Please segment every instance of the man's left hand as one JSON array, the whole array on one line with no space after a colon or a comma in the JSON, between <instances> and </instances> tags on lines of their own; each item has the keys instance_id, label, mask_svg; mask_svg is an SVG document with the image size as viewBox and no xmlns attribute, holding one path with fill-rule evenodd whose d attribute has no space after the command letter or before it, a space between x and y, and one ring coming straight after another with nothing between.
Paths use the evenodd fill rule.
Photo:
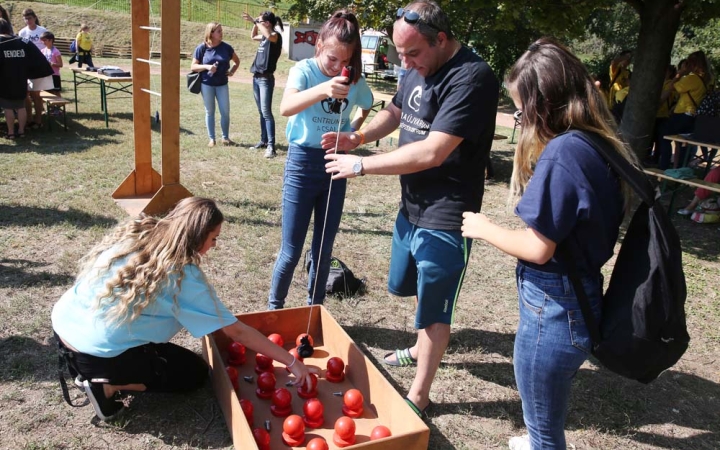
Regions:
<instances>
[{"instance_id":1,"label":"man's left hand","mask_svg":"<svg viewBox=\"0 0 720 450\"><path fill-rule=\"evenodd\" d=\"M352 150L359 146L360 142L360 139L357 133L351 132L328 132L323 134L321 140L321 147L328 153L333 153L336 149L336 143L338 151L347 151Z\"/></svg>"},{"instance_id":2,"label":"man's left hand","mask_svg":"<svg viewBox=\"0 0 720 450\"><path fill-rule=\"evenodd\" d=\"M329 162L326 163L326 173L332 174L332 180L347 178L352 178L356 176L353 170L353 166L357 162L359 158L353 155L347 155L331 153L325 155L325 159Z\"/></svg>"}]
</instances>

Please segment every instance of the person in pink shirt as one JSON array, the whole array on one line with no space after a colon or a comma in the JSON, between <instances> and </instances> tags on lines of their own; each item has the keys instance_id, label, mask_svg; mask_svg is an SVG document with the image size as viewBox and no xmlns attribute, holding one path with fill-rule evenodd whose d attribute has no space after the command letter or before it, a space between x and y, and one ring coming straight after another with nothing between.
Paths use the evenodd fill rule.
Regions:
<instances>
[{"instance_id":1,"label":"person in pink shirt","mask_svg":"<svg viewBox=\"0 0 720 450\"><path fill-rule=\"evenodd\" d=\"M63 60L60 52L54 45L55 35L51 32L47 31L42 34L40 38L45 47L41 51L53 69L53 77L54 89L49 92L59 95L61 88L61 83L60 68L63 67Z\"/></svg>"}]
</instances>

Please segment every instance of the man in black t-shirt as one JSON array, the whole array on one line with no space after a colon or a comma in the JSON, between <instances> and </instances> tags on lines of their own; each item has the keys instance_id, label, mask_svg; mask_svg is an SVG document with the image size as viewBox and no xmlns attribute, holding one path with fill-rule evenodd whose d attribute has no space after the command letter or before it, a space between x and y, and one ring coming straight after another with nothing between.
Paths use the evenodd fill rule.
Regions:
<instances>
[{"instance_id":1,"label":"man in black t-shirt","mask_svg":"<svg viewBox=\"0 0 720 450\"><path fill-rule=\"evenodd\" d=\"M389 106L377 114L364 130L337 135L330 133L323 136L323 149L333 149L338 139L338 150L350 150L364 143L380 139L400 127L399 148L395 151L363 158L352 155L327 154L327 172L333 174L333 179L346 178L367 174L400 175L402 197L394 231L388 286L390 292L399 296L416 296L418 302L415 325L419 329L416 343L413 347L387 354L384 363L395 366L417 364L416 375L407 397L408 404L421 418L430 402L429 394L433 379L447 347L457 299L465 272L472 242L462 237L461 231L463 210L480 211L484 188L484 171L494 134L499 84L489 65L454 38L448 18L435 2L420 0L398 10L393 35L394 45L408 70L402 85Z\"/></svg>"},{"instance_id":2,"label":"man in black t-shirt","mask_svg":"<svg viewBox=\"0 0 720 450\"><path fill-rule=\"evenodd\" d=\"M27 111L25 107L25 100L28 90L27 80L52 75L53 70L42 53L32 42L27 39L12 35L12 28L9 22L0 18L0 109L3 109L7 126L7 138L12 139L24 136L27 117ZM14 128L16 112L18 124L17 135Z\"/></svg>"},{"instance_id":3,"label":"man in black t-shirt","mask_svg":"<svg viewBox=\"0 0 720 450\"><path fill-rule=\"evenodd\" d=\"M253 74L253 86L254 96L260 116L261 139L252 149L257 149L265 148L265 158L272 158L276 156L275 145L275 122L272 110L272 101L275 82L274 73L277 63L282 51L282 36L274 29L279 25L280 31L284 30L282 20L270 11L265 11L257 19L244 12L243 17L254 24L251 33L251 38L260 42L250 70Z\"/></svg>"}]
</instances>

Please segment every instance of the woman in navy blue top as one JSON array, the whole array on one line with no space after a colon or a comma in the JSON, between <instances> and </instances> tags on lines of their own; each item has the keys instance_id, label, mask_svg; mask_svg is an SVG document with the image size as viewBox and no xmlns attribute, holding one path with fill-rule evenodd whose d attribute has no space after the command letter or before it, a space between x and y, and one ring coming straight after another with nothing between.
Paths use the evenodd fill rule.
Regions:
<instances>
[{"instance_id":1,"label":"woman in navy blue top","mask_svg":"<svg viewBox=\"0 0 720 450\"><path fill-rule=\"evenodd\" d=\"M222 145L235 145L229 138L230 109L229 102L228 77L233 76L239 65L239 59L232 46L222 41L223 31L221 24L212 21L206 25L204 42L196 47L191 67L193 72L202 72L202 81L201 92L204 103L206 115L206 124L209 140L208 146L213 148L216 144L215 131L215 100L217 102L221 118ZM234 63L231 68L231 61Z\"/></svg>"},{"instance_id":2,"label":"woman in navy blue top","mask_svg":"<svg viewBox=\"0 0 720 450\"><path fill-rule=\"evenodd\" d=\"M520 312L520 319L514 347L514 368L528 434L510 439L510 449L566 449L564 427L571 382L579 368L589 355L591 341L565 266L555 257L556 247L562 243L570 247L595 316L599 321L603 284L600 268L612 255L625 209L630 199L630 189L612 170L590 143L585 134L593 133L607 141L628 160L636 162L635 155L618 139L615 123L604 99L581 62L564 47L547 38L534 42L512 68L506 82L516 106L523 111L521 133L515 155L510 197L516 202L515 212L528 226L524 229L506 229L493 224L483 214L463 213L463 236L484 240L518 259L516 273Z\"/></svg>"}]
</instances>

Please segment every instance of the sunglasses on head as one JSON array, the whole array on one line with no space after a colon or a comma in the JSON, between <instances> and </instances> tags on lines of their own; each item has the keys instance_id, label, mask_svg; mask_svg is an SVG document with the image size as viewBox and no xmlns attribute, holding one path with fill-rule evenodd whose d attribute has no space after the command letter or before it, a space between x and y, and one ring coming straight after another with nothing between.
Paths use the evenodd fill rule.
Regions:
<instances>
[{"instance_id":1,"label":"sunglasses on head","mask_svg":"<svg viewBox=\"0 0 720 450\"><path fill-rule=\"evenodd\" d=\"M436 26L420 18L420 16L417 12L403 9L402 7L397 10L396 18L398 19L402 18L408 23L413 25L420 24L424 24L438 32L444 31Z\"/></svg>"}]
</instances>

